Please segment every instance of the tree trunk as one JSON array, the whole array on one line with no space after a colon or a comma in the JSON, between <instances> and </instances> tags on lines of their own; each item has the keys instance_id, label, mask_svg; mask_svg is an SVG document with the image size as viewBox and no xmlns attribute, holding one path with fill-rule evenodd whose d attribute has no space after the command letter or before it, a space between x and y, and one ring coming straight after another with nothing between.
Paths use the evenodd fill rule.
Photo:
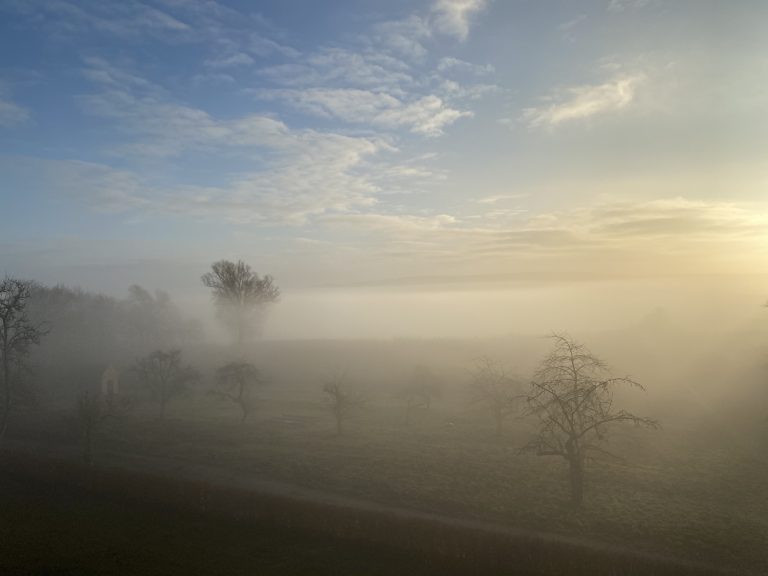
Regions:
<instances>
[{"instance_id":1,"label":"tree trunk","mask_svg":"<svg viewBox=\"0 0 768 576\"><path fill-rule=\"evenodd\" d=\"M240 405L242 413L241 422L244 425L248 416L248 410L245 404L241 403Z\"/></svg>"},{"instance_id":2,"label":"tree trunk","mask_svg":"<svg viewBox=\"0 0 768 576\"><path fill-rule=\"evenodd\" d=\"M569 475L571 491L571 501L574 506L581 507L583 500L583 460L580 454L574 454L569 457Z\"/></svg>"},{"instance_id":3,"label":"tree trunk","mask_svg":"<svg viewBox=\"0 0 768 576\"><path fill-rule=\"evenodd\" d=\"M342 417L339 413L336 416L336 425L337 435L342 435L343 433Z\"/></svg>"},{"instance_id":4,"label":"tree trunk","mask_svg":"<svg viewBox=\"0 0 768 576\"><path fill-rule=\"evenodd\" d=\"M7 351L3 351L3 376L4 400L2 416L2 420L0 422L0 440L1 442L4 438L7 428L10 413L11 395L10 370Z\"/></svg>"},{"instance_id":5,"label":"tree trunk","mask_svg":"<svg viewBox=\"0 0 768 576\"><path fill-rule=\"evenodd\" d=\"M167 401L165 397L161 397L160 404L160 418L161 420L165 418L166 405Z\"/></svg>"},{"instance_id":6,"label":"tree trunk","mask_svg":"<svg viewBox=\"0 0 768 576\"><path fill-rule=\"evenodd\" d=\"M494 411L495 423L495 432L497 437L501 437L502 433L503 425L503 415L498 411Z\"/></svg>"}]
</instances>

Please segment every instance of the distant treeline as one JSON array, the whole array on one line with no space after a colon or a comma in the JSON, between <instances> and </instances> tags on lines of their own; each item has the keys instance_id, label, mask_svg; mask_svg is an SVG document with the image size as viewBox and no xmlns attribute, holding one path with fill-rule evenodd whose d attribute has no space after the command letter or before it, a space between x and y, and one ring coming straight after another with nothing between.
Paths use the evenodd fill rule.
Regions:
<instances>
[{"instance_id":1,"label":"distant treeline","mask_svg":"<svg viewBox=\"0 0 768 576\"><path fill-rule=\"evenodd\" d=\"M39 346L33 349L30 363L35 373L32 380L49 391L70 392L85 381L97 382L106 365L111 364L126 365L136 358L158 348L180 348L202 341L203 333L200 323L186 317L166 292L159 291L151 292L137 285L131 286L125 298L117 298L60 285L49 287L35 284L29 303L29 317L33 323L46 325L49 331Z\"/></svg>"}]
</instances>

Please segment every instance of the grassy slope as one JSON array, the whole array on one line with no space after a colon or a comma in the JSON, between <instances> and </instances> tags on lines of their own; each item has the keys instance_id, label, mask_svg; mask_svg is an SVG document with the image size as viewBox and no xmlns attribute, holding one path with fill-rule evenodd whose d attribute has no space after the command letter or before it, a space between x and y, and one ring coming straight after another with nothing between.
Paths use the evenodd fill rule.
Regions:
<instances>
[{"instance_id":1,"label":"grassy slope","mask_svg":"<svg viewBox=\"0 0 768 576\"><path fill-rule=\"evenodd\" d=\"M0 574L99 574L158 574L296 575L327 575L364 574L377 575L440 574L438 567L429 567L413 556L380 547L349 543L317 535L208 518L106 501L77 491L36 487L3 477L0 481Z\"/></svg>"},{"instance_id":2,"label":"grassy slope","mask_svg":"<svg viewBox=\"0 0 768 576\"><path fill-rule=\"evenodd\" d=\"M228 470L418 509L489 519L521 527L589 537L643 550L710 562L723 566L768 571L765 543L768 539L768 501L764 479L768 476L768 463L756 451L713 430L709 438L700 431L665 428L659 432L625 433L614 442L613 450L627 457L626 463L594 462L587 472L587 506L578 514L568 507L564 466L560 460L518 456L514 450L527 431L511 425L502 440L493 439L482 421L451 415L452 427L445 426L445 415L437 411L420 418L414 427L405 430L398 411L373 407L351 426L348 437L334 437L330 420L316 403L273 402L245 427L235 423L235 413L222 408L217 418L211 415L212 406L179 403L165 423L136 414L103 430L100 445L102 452L143 454L183 462L198 462Z\"/></svg>"}]
</instances>

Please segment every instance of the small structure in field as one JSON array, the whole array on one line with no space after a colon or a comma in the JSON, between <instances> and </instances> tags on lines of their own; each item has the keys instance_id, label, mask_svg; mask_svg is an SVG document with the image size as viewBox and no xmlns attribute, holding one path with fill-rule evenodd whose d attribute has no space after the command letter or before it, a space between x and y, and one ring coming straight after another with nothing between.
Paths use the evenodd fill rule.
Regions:
<instances>
[{"instance_id":1,"label":"small structure in field","mask_svg":"<svg viewBox=\"0 0 768 576\"><path fill-rule=\"evenodd\" d=\"M119 394L119 373L113 364L109 364L102 374L101 381L101 393L104 398L108 398L113 397Z\"/></svg>"}]
</instances>

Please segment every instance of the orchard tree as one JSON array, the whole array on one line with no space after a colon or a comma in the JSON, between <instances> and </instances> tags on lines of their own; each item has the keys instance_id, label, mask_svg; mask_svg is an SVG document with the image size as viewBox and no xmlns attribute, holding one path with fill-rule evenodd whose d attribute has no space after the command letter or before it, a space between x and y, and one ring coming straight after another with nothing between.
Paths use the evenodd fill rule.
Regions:
<instances>
[{"instance_id":1,"label":"orchard tree","mask_svg":"<svg viewBox=\"0 0 768 576\"><path fill-rule=\"evenodd\" d=\"M337 372L334 376L330 377L323 385L323 391L325 395L325 400L333 415L336 423L336 429L337 435L342 435L344 431L344 423L349 417L353 413L363 406L364 402L363 398L358 392L351 389L346 382L346 372Z\"/></svg>"},{"instance_id":2,"label":"orchard tree","mask_svg":"<svg viewBox=\"0 0 768 576\"><path fill-rule=\"evenodd\" d=\"M198 380L199 376L194 368L182 365L180 349L174 350L157 350L137 360L134 366L135 371L141 380L148 389L153 398L159 402L161 419L165 416L166 406L169 401L183 392L189 383Z\"/></svg>"},{"instance_id":3,"label":"orchard tree","mask_svg":"<svg viewBox=\"0 0 768 576\"><path fill-rule=\"evenodd\" d=\"M497 436L501 436L504 421L511 415L517 411L517 407L521 398L518 381L507 375L502 365L490 358L485 356L476 360L475 365L471 372L471 377L469 389L471 403L480 404L490 413L493 419Z\"/></svg>"},{"instance_id":4,"label":"orchard tree","mask_svg":"<svg viewBox=\"0 0 768 576\"><path fill-rule=\"evenodd\" d=\"M3 406L0 418L0 441L4 437L7 427L14 394L20 393L21 377L32 346L39 344L41 339L48 331L45 325L33 325L28 318L28 303L34 286L32 282L7 277L0 282L0 359L2 365Z\"/></svg>"},{"instance_id":5,"label":"orchard tree","mask_svg":"<svg viewBox=\"0 0 768 576\"><path fill-rule=\"evenodd\" d=\"M217 387L210 392L217 396L231 401L238 405L241 411L241 420L243 424L256 405L255 387L263 382L260 372L254 365L246 362L231 362L218 368L216 372Z\"/></svg>"},{"instance_id":6,"label":"orchard tree","mask_svg":"<svg viewBox=\"0 0 768 576\"><path fill-rule=\"evenodd\" d=\"M594 453L608 453L603 447L614 425L628 423L650 427L657 427L656 421L646 417L641 417L614 406L614 388L619 385L625 385L644 390L642 386L629 377L613 377L606 364L585 347L568 336L556 333L551 336L554 348L542 361L533 378L526 396L527 413L538 419L538 427L535 435L522 450L542 456L559 456L567 461L569 469L569 476L572 504L581 506L583 499L584 471L585 461Z\"/></svg>"},{"instance_id":7,"label":"orchard tree","mask_svg":"<svg viewBox=\"0 0 768 576\"><path fill-rule=\"evenodd\" d=\"M278 287L274 285L273 278L268 275L261 277L252 270L250 266L239 260L235 262L222 260L212 264L212 270L201 277L203 284L212 290L219 318L233 331L237 344L241 345L250 335L254 322L261 319L255 315L262 313L267 306L278 301L280 294Z\"/></svg>"}]
</instances>

